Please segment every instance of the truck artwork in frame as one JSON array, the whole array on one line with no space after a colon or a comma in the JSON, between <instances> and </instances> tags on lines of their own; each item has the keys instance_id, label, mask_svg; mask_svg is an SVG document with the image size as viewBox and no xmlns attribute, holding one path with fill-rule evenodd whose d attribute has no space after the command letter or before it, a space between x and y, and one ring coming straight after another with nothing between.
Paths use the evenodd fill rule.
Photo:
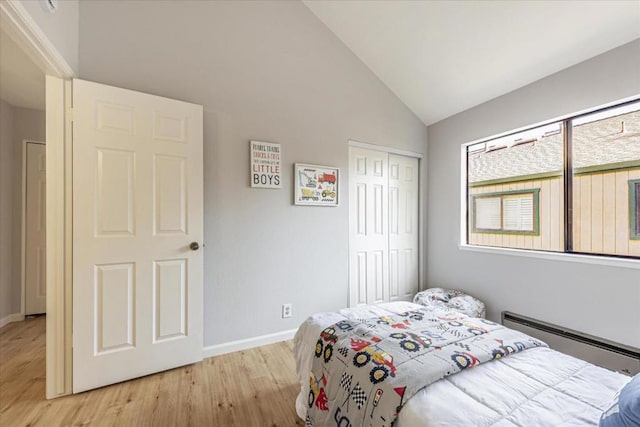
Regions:
<instances>
[{"instance_id":1,"label":"truck artwork in frame","mask_svg":"<svg viewBox=\"0 0 640 427\"><path fill-rule=\"evenodd\" d=\"M331 167L296 163L294 166L294 178L295 182L294 189L294 204L299 205L328 206L338 206L339 180L339 169Z\"/></svg>"}]
</instances>

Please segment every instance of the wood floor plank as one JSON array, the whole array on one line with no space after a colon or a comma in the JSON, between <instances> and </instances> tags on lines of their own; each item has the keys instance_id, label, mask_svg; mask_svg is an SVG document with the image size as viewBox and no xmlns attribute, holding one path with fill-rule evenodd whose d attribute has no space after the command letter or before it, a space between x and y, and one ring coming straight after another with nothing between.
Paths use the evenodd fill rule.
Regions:
<instances>
[{"instance_id":1,"label":"wood floor plank","mask_svg":"<svg viewBox=\"0 0 640 427\"><path fill-rule=\"evenodd\" d=\"M37 426L193 426L284 427L305 425L295 414L295 398L299 389L296 377L291 341L206 359L202 362L95 390L51 400L45 400L45 317L41 316L7 325L0 329L0 425L4 427Z\"/></svg>"}]
</instances>

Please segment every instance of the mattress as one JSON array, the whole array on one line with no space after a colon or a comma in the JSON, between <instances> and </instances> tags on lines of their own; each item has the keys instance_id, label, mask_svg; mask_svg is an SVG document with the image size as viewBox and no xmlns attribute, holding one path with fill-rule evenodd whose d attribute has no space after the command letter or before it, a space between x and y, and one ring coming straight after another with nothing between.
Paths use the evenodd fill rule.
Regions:
<instances>
[{"instance_id":1,"label":"mattress","mask_svg":"<svg viewBox=\"0 0 640 427\"><path fill-rule=\"evenodd\" d=\"M537 426L597 426L600 415L607 408L615 393L629 381L629 377L604 369L548 348L541 347L526 350L458 373L425 387L408 401L400 412L395 426L402 427L437 426ZM306 416L309 376L314 355L314 348L322 329L345 319L363 319L395 314L415 309L421 306L406 302L396 302L341 310L337 312L315 314L306 320L300 327L294 339L297 376L302 387L296 402L296 412L303 420Z\"/></svg>"}]
</instances>

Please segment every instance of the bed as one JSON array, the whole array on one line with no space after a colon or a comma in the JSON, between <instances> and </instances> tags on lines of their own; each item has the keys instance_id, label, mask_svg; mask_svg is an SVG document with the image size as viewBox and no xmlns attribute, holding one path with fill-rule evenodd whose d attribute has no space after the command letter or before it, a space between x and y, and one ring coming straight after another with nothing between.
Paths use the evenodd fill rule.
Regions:
<instances>
[{"instance_id":1,"label":"bed","mask_svg":"<svg viewBox=\"0 0 640 427\"><path fill-rule=\"evenodd\" d=\"M607 370L550 349L542 342L484 319L473 318L444 308L425 307L407 302L395 302L316 314L308 318L297 331L294 342L297 375L301 387L296 402L296 412L308 427L329 425L341 427L392 425L399 427L442 426L597 426L600 416L609 406L614 395L631 379L627 376ZM480 334L465 341L453 340L440 346L433 331L412 332L407 326L417 317L444 319L445 325L434 326L440 332L452 325L461 325L461 329ZM401 349L392 357L382 350L376 353L370 349L378 343L371 333L358 332L353 326L369 325L376 329L382 323L389 330ZM404 360L405 355L418 352L416 346L425 349L430 344L432 355L441 356L433 363L445 366L441 374L431 372L424 361ZM393 381L399 378L402 370L410 370L409 381L422 376L430 378L427 385L412 384L415 394L402 396ZM480 351L464 343L475 342L486 337L484 344L495 341L497 348L487 350L486 363L480 363ZM393 416L380 416L382 396L396 398ZM356 390L355 384L358 377L363 385L368 374L372 387ZM455 363L443 363L445 349L453 350ZM349 327L354 334L347 338L342 332ZM346 347L350 345L360 352L348 353ZM347 369L365 372L364 377ZM499 338L488 339L495 331ZM363 349L363 341L369 342L370 346ZM426 371L416 371L415 365ZM363 365L349 368L345 365Z\"/></svg>"}]
</instances>

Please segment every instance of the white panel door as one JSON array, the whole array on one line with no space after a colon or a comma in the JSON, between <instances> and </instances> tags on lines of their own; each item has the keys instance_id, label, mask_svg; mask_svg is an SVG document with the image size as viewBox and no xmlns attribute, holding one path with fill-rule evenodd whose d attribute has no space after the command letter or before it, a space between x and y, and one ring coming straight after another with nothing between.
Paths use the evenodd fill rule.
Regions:
<instances>
[{"instance_id":1,"label":"white panel door","mask_svg":"<svg viewBox=\"0 0 640 427\"><path fill-rule=\"evenodd\" d=\"M30 142L26 143L26 191L25 222L25 315L46 313L46 283L45 276L46 258L45 254L46 250L46 205L45 201L46 187L46 149L44 144Z\"/></svg>"},{"instance_id":2,"label":"white panel door","mask_svg":"<svg viewBox=\"0 0 640 427\"><path fill-rule=\"evenodd\" d=\"M202 106L75 79L73 85L73 389L75 393L202 360L202 331L203 261L202 250L190 247L193 241L201 244L203 233Z\"/></svg>"},{"instance_id":3,"label":"white panel door","mask_svg":"<svg viewBox=\"0 0 640 427\"><path fill-rule=\"evenodd\" d=\"M410 301L419 288L419 253L418 216L419 176L418 159L401 155L389 154L389 271L390 301L401 300Z\"/></svg>"},{"instance_id":4,"label":"white panel door","mask_svg":"<svg viewBox=\"0 0 640 427\"><path fill-rule=\"evenodd\" d=\"M349 178L350 192L350 217L349 280L350 286L349 305L373 304L389 300L388 245L388 153L354 147L350 147L350 174Z\"/></svg>"}]
</instances>

